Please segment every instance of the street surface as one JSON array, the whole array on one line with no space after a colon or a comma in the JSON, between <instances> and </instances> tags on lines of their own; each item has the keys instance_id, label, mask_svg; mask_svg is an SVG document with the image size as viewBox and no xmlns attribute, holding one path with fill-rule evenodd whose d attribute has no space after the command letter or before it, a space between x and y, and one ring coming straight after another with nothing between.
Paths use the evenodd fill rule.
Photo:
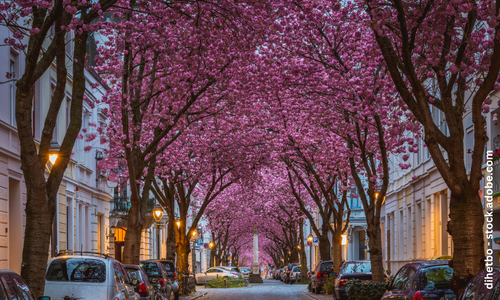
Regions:
<instances>
[{"instance_id":1,"label":"street surface","mask_svg":"<svg viewBox=\"0 0 500 300\"><path fill-rule=\"evenodd\" d=\"M306 295L307 289L307 285L301 285L295 284L291 285L282 283L278 280L264 280L264 284L253 284L249 287L221 289L207 289L202 286L197 286L196 289L199 293L207 293L205 296L196 299L203 300L276 300L280 299L301 300L326 299L326 297L319 295L310 296ZM331 300L331 296L327 298Z\"/></svg>"}]
</instances>

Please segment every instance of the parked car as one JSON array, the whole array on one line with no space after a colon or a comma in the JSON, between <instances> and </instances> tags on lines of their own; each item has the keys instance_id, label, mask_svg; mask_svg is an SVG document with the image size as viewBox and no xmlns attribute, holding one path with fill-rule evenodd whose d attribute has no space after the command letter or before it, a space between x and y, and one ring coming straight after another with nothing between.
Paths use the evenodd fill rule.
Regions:
<instances>
[{"instance_id":1,"label":"parked car","mask_svg":"<svg viewBox=\"0 0 500 300\"><path fill-rule=\"evenodd\" d=\"M166 271L167 277L170 281L175 300L179 300L179 282L178 282L176 270L174 262L173 262L169 260L149 260L152 261L157 261L164 265Z\"/></svg>"},{"instance_id":2,"label":"parked car","mask_svg":"<svg viewBox=\"0 0 500 300\"><path fill-rule=\"evenodd\" d=\"M239 274L237 272L223 268L224 267L213 267L208 269L203 273L199 273L195 274L196 285L197 284L203 284L212 279L220 277L225 278L230 278L234 279L238 278Z\"/></svg>"},{"instance_id":3,"label":"parked car","mask_svg":"<svg viewBox=\"0 0 500 300\"><path fill-rule=\"evenodd\" d=\"M155 300L155 291L153 285L149 281L147 276L139 265L133 265L125 264L124 267L135 290L139 295L141 300Z\"/></svg>"},{"instance_id":4,"label":"parked car","mask_svg":"<svg viewBox=\"0 0 500 300\"><path fill-rule=\"evenodd\" d=\"M324 281L325 275L329 276L333 274L334 273L333 268L333 261L320 261L316 266L314 270L311 274L311 290L316 293L319 294L321 291L322 286L324 285Z\"/></svg>"},{"instance_id":5,"label":"parked car","mask_svg":"<svg viewBox=\"0 0 500 300\"><path fill-rule=\"evenodd\" d=\"M484 269L471 279L462 293L458 299L461 300L474 300L478 299L489 300L496 300L500 299L500 267L493 267L492 275L488 275L491 279L491 286L485 285L485 278L488 274L486 269Z\"/></svg>"},{"instance_id":6,"label":"parked car","mask_svg":"<svg viewBox=\"0 0 500 300\"><path fill-rule=\"evenodd\" d=\"M167 271L162 263L155 261L140 261L140 266L146 274L150 282L155 288L157 290L165 297L169 298L173 292L172 287L169 280L167 275Z\"/></svg>"},{"instance_id":7,"label":"parked car","mask_svg":"<svg viewBox=\"0 0 500 300\"><path fill-rule=\"evenodd\" d=\"M251 273L251 268L245 267L241 268L239 268L241 273L243 277L248 278L249 278L249 277Z\"/></svg>"},{"instance_id":8,"label":"parked car","mask_svg":"<svg viewBox=\"0 0 500 300\"><path fill-rule=\"evenodd\" d=\"M49 261L47 268L45 284L45 292L47 296L56 299L62 299L68 296L77 299L104 299L139 300L140 296L135 291L133 286L123 265L118 261L105 254L81 251L76 252L72 251L65 251L60 253Z\"/></svg>"},{"instance_id":9,"label":"parked car","mask_svg":"<svg viewBox=\"0 0 500 300\"><path fill-rule=\"evenodd\" d=\"M31 291L23 279L16 273L10 270L0 269L0 299L35 299ZM50 300L52 299L46 296L42 299L46 300Z\"/></svg>"},{"instance_id":10,"label":"parked car","mask_svg":"<svg viewBox=\"0 0 500 300\"><path fill-rule=\"evenodd\" d=\"M448 264L448 260L436 260L432 261L428 261L412 262L404 265L397 273L391 282L382 298L383 300L394 299L409 299L422 300L427 294L430 300L439 300L447 294L452 294L453 292L449 287L448 282L453 276L453 269Z\"/></svg>"},{"instance_id":11,"label":"parked car","mask_svg":"<svg viewBox=\"0 0 500 300\"><path fill-rule=\"evenodd\" d=\"M301 280L301 267L299 266L294 266L291 271L290 274L290 283L292 283L297 282Z\"/></svg>"},{"instance_id":12,"label":"parked car","mask_svg":"<svg viewBox=\"0 0 500 300\"><path fill-rule=\"evenodd\" d=\"M243 278L244 277L243 273L242 273L240 268L239 267L229 266L220 266L220 268L223 268L230 271L234 273L237 273L239 278L240 274ZM249 273L248 276L246 277L249 277Z\"/></svg>"},{"instance_id":13,"label":"parked car","mask_svg":"<svg viewBox=\"0 0 500 300\"><path fill-rule=\"evenodd\" d=\"M290 263L287 267L287 269L284 275L284 282L287 283L291 283L291 274L292 270L294 267L300 265L297 263Z\"/></svg>"},{"instance_id":14,"label":"parked car","mask_svg":"<svg viewBox=\"0 0 500 300\"><path fill-rule=\"evenodd\" d=\"M348 281L353 279L364 280L372 280L371 267L371 261L361 260L363 261L350 261L344 262L335 281L334 294L333 292L334 299L341 300L346 300L347 296L345 291L345 287Z\"/></svg>"}]
</instances>

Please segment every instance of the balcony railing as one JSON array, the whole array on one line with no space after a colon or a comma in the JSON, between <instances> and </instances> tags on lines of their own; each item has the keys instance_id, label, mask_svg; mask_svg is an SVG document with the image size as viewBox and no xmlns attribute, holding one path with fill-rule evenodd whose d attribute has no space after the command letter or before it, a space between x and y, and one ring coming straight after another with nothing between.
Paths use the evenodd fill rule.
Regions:
<instances>
[{"instance_id":1,"label":"balcony railing","mask_svg":"<svg viewBox=\"0 0 500 300\"><path fill-rule=\"evenodd\" d=\"M115 196L117 195L115 195L113 199L114 206L111 212L120 213L126 213L130 210L131 204L131 203L128 197L124 195ZM155 199L151 197L148 201L147 212L151 212L155 203Z\"/></svg>"}]
</instances>

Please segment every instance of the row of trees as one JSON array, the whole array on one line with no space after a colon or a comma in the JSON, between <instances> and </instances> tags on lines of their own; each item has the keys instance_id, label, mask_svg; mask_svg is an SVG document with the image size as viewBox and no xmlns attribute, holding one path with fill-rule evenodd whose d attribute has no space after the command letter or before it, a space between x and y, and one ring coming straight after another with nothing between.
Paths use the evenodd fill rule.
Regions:
<instances>
[{"instance_id":1,"label":"row of trees","mask_svg":"<svg viewBox=\"0 0 500 300\"><path fill-rule=\"evenodd\" d=\"M247 181L282 188L284 192L260 194L261 203L278 203L286 209L269 206L282 217L298 222L305 217L314 224L310 211L319 210L324 228L312 228L325 246L326 231L333 235L334 252L338 253L339 236L347 229L342 222L349 211L347 196L355 189L364 207L374 280L383 280L380 221L380 211L389 183L389 155L418 151L415 140L423 138L436 165L451 192L449 232L454 244L454 276L458 288L484 266L483 212L478 192L484 145L488 139L483 114L488 112L492 93L499 90L500 51L498 18L500 2L492 2L371 0L346 3L326 1L276 1L266 4L256 1L181 1L175 2L102 0L95 1L12 2L1 6L2 24L12 29L13 37L5 40L10 45L25 52L25 70L17 83L16 118L21 150L22 167L27 189L26 226L22 274L38 296L43 294L44 276L57 192L81 126L86 43L89 32L98 31L105 36L106 44L99 47L98 68L110 89L104 100L109 106L106 139L110 150L101 166L106 171L123 168L121 175L129 181L131 207L128 217L124 253L125 263L139 263L140 235L145 223L148 198L152 192L173 217L173 202L179 206L182 226L178 229L169 223L169 253L175 247L179 270L186 270L190 235L209 205L227 189ZM47 179L44 169L67 78L67 58L63 49L66 31L75 31L74 44L71 121L63 141L58 160ZM35 83L54 61L57 66L57 87L44 124L40 142L33 138L31 112ZM464 163L464 115L472 115L474 130L474 145L470 177ZM432 118L435 111L442 112L451 134L446 134ZM279 237L297 242L298 225ZM102 16L109 11L117 21L105 20ZM279 217L273 212L268 219L278 223ZM190 228L185 227L188 216L193 220ZM402 162L399 167L405 170L410 165ZM295 201L294 210L289 207L291 199Z\"/></svg>"}]
</instances>

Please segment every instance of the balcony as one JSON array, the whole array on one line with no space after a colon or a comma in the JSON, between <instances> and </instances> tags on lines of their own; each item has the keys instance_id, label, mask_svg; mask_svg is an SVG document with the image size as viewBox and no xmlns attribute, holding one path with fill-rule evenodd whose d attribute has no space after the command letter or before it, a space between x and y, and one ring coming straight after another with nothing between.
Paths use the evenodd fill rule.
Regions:
<instances>
[{"instance_id":1,"label":"balcony","mask_svg":"<svg viewBox=\"0 0 500 300\"><path fill-rule=\"evenodd\" d=\"M127 196L123 195L116 196L116 194L113 198L113 207L111 211L112 215L114 213L118 213L118 214L122 213L127 214L130 209L131 205L130 201ZM155 203L155 199L153 198L148 199L147 211L149 214L152 210Z\"/></svg>"}]
</instances>

